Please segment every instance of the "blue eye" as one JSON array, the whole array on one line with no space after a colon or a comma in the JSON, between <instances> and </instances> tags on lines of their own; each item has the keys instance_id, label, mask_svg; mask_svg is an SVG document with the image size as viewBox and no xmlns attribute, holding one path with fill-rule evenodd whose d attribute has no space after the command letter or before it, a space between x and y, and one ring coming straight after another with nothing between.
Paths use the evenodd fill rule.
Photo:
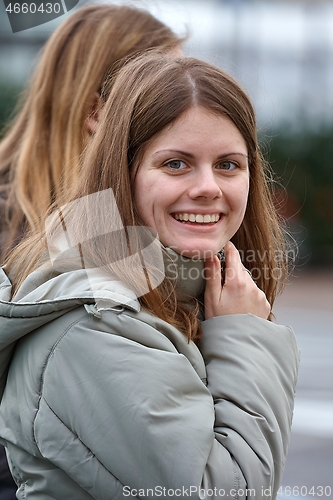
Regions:
<instances>
[{"instance_id":1,"label":"blue eye","mask_svg":"<svg viewBox=\"0 0 333 500\"><path fill-rule=\"evenodd\" d=\"M228 160L226 161L224 161L218 164L218 168L221 170L230 171L234 170L238 168L238 166L235 162Z\"/></svg>"},{"instance_id":2,"label":"blue eye","mask_svg":"<svg viewBox=\"0 0 333 500\"><path fill-rule=\"evenodd\" d=\"M170 169L175 170L181 170L185 168L186 166L185 162L181 161L183 160L173 159L175 160L171 160L164 165L168 166Z\"/></svg>"}]
</instances>

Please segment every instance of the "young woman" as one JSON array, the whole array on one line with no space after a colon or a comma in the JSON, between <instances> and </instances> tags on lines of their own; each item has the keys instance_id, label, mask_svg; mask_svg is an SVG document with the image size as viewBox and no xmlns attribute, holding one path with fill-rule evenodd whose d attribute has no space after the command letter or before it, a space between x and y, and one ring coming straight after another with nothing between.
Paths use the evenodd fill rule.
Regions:
<instances>
[{"instance_id":1,"label":"young woman","mask_svg":"<svg viewBox=\"0 0 333 500\"><path fill-rule=\"evenodd\" d=\"M78 10L58 27L45 45L41 59L24 98L24 104L0 145L0 257L3 252L2 261L8 251L13 248L27 228L40 229L41 218L69 185L77 180L79 173L79 157L95 129L100 102L99 93L105 77L115 62L125 57L153 47L158 47L167 51L179 50L182 40L161 22L145 11L129 6L92 5Z\"/></svg>"},{"instance_id":2,"label":"young woman","mask_svg":"<svg viewBox=\"0 0 333 500\"><path fill-rule=\"evenodd\" d=\"M78 182L47 219L45 235L35 233L13 252L2 274L0 312L2 385L4 391L0 408L0 437L7 448L11 470L18 485L17 498L121 499L125 497L236 498L275 498L281 480L288 446L298 363L298 350L292 330L268 320L284 262L273 257L285 247L271 199L257 142L254 111L245 93L229 76L209 64L190 58L174 58L158 53L139 57L127 63L105 89L108 98L101 114L98 129L85 154ZM255 284L242 261L249 256L258 272ZM223 248L226 256L222 279L219 257Z\"/></svg>"}]
</instances>

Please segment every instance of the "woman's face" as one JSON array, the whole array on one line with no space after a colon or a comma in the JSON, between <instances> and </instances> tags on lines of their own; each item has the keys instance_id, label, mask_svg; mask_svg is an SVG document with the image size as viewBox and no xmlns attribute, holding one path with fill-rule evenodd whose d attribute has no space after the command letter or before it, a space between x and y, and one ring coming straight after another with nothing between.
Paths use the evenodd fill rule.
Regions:
<instances>
[{"instance_id":1,"label":"woman's face","mask_svg":"<svg viewBox=\"0 0 333 500\"><path fill-rule=\"evenodd\" d=\"M152 139L144 153L143 157L134 177L134 200L140 215L145 225L156 229L160 240L164 245L173 249L179 254L194 258L208 258L217 253L235 233L241 224L246 209L249 186L248 153L246 144L240 132L229 118L211 112L202 107L193 107L182 115L172 124Z\"/></svg>"}]
</instances>

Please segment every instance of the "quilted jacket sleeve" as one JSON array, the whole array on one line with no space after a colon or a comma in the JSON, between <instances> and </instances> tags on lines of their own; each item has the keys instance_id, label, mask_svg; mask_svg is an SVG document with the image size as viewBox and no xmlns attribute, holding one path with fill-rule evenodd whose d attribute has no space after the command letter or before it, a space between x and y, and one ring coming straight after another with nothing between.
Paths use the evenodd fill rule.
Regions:
<instances>
[{"instance_id":1,"label":"quilted jacket sleeve","mask_svg":"<svg viewBox=\"0 0 333 500\"><path fill-rule=\"evenodd\" d=\"M94 498L108 500L129 497L146 498L171 497L199 499L208 498L274 498L281 478L290 431L298 358L298 353L291 331L250 315L213 318L203 323L204 335L201 350L207 369L208 387L204 384L188 358L178 350L164 333L134 317L103 313L103 319L83 318L71 325L54 348L45 366L39 406L34 423L34 435L41 454L58 466Z\"/></svg>"},{"instance_id":2,"label":"quilted jacket sleeve","mask_svg":"<svg viewBox=\"0 0 333 500\"><path fill-rule=\"evenodd\" d=\"M225 447L236 460L246 480L247 488L256 490L256 498L260 497L263 491L271 492L274 499L281 482L289 440L298 368L299 353L293 333L289 328L275 324L252 315L232 315L219 318L213 318L204 324L204 339L202 345L202 351L206 364L209 389L214 399L215 415L214 431L216 440Z\"/></svg>"}]
</instances>

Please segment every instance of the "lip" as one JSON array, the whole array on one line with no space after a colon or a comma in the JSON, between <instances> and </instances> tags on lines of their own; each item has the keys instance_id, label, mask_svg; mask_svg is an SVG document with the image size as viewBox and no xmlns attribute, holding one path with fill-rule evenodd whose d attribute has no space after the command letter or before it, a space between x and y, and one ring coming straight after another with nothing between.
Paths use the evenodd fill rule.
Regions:
<instances>
[{"instance_id":1,"label":"lip","mask_svg":"<svg viewBox=\"0 0 333 500\"><path fill-rule=\"evenodd\" d=\"M200 211L195 210L195 211L190 210L186 210L182 211L178 210L180 211L173 211L170 215L177 220L179 220L178 216L182 216L187 215L187 217L193 216L196 217L199 215L204 217L208 215L208 216L216 218L215 217L217 216L219 218L216 222L215 220L214 223L218 222L219 219L225 214L219 210L212 211L208 211L204 210ZM185 219L186 222L190 222L190 221ZM196 222L199 223L201 222Z\"/></svg>"},{"instance_id":2,"label":"lip","mask_svg":"<svg viewBox=\"0 0 333 500\"><path fill-rule=\"evenodd\" d=\"M199 214L206 215L220 214L220 216L223 216L225 214L219 209L204 209L200 210L196 209L178 209L180 210L175 210L169 214L173 216L174 214L185 213L197 215Z\"/></svg>"}]
</instances>

